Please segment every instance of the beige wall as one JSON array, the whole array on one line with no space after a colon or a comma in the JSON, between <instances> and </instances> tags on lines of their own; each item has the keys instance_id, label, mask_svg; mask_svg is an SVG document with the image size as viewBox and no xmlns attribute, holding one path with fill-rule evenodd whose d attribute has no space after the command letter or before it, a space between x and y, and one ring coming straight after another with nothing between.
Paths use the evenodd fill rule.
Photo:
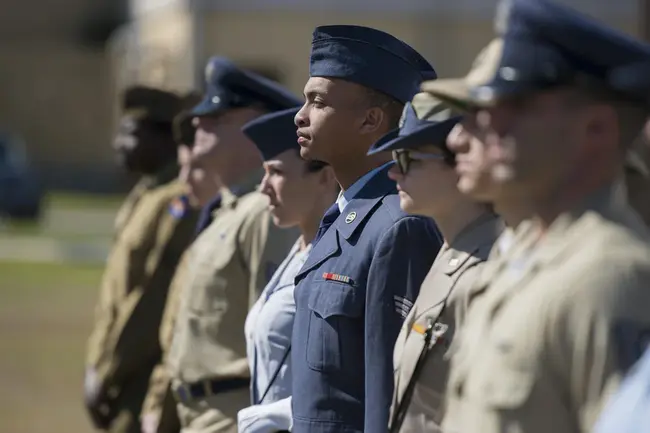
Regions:
<instances>
[{"instance_id":1,"label":"beige wall","mask_svg":"<svg viewBox=\"0 0 650 433\"><path fill-rule=\"evenodd\" d=\"M81 21L101 5L102 1L89 2L85 0L59 0L55 2L33 2L22 0L3 0L0 20L0 126L23 136L31 157L42 170L43 177L49 184L69 186L81 180L82 185L100 189L110 187L115 177L115 168L110 147L109 62L104 52L82 46L77 40Z\"/></svg>"},{"instance_id":2,"label":"beige wall","mask_svg":"<svg viewBox=\"0 0 650 433\"><path fill-rule=\"evenodd\" d=\"M193 25L191 13L186 9L179 7L173 7L150 13L137 21L134 25L141 55L137 80L141 83L182 92L191 90L194 84Z\"/></svg>"},{"instance_id":3,"label":"beige wall","mask_svg":"<svg viewBox=\"0 0 650 433\"><path fill-rule=\"evenodd\" d=\"M441 76L457 75L465 72L477 52L492 36L491 14L445 13L296 12L255 10L243 11L221 11L214 9L193 14L179 2L173 7L150 12L139 18L124 31L125 41L113 43L108 51L91 50L75 44L70 34L73 23L90 8L86 0L65 0L65 8L77 11L71 15L62 13L64 0L43 5L35 15L29 2L18 0L5 0L0 20L0 124L23 134L34 159L47 170L45 175L58 181L53 184L70 185L76 179L82 187L109 188L121 182L122 176L114 165L110 145L119 91L126 85L138 82L184 91L194 84L202 86L200 80L207 57L214 54L226 55L246 66L281 70L286 85L299 93L307 78L311 33L314 27L321 24L346 23L373 26L392 33L410 43L431 61ZM617 27L635 33L637 17L622 18L602 12L601 16Z\"/></svg>"},{"instance_id":4,"label":"beige wall","mask_svg":"<svg viewBox=\"0 0 650 433\"><path fill-rule=\"evenodd\" d=\"M203 61L210 55L217 54L228 56L244 64L278 64L285 76L285 84L295 91L300 93L308 75L308 62L312 30L318 25L337 23L366 25L387 31L409 43L431 61L440 76L451 76L465 73L474 57L493 35L492 19L486 17L476 17L447 14L390 14L354 13L265 11L257 13L234 11L212 11L202 13L203 41ZM617 27L635 33L636 20L618 20L609 23Z\"/></svg>"},{"instance_id":5,"label":"beige wall","mask_svg":"<svg viewBox=\"0 0 650 433\"><path fill-rule=\"evenodd\" d=\"M26 142L30 156L42 170L45 179L49 184L67 185L74 181L74 177L83 179L86 175L102 173L110 177L114 170L113 157L109 147L110 139L108 69L108 63L103 53L85 50L60 41L40 41L0 43L0 125L23 136ZM108 180L95 176L87 179L101 189Z\"/></svg>"}]
</instances>

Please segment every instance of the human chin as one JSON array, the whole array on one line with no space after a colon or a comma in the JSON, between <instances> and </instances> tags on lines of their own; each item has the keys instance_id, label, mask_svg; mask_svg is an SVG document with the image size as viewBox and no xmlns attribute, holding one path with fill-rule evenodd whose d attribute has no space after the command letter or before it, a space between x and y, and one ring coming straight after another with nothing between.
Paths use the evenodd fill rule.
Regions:
<instances>
[{"instance_id":1,"label":"human chin","mask_svg":"<svg viewBox=\"0 0 650 433\"><path fill-rule=\"evenodd\" d=\"M399 190L400 205L401 209L405 212L410 213L414 213L416 209L416 203L414 199L406 192L403 190Z\"/></svg>"},{"instance_id":2,"label":"human chin","mask_svg":"<svg viewBox=\"0 0 650 433\"><path fill-rule=\"evenodd\" d=\"M457 185L458 190L464 195L476 200L487 201L491 201L493 198L493 192L490 187L491 183L489 177L481 179L471 175L466 174L459 177Z\"/></svg>"},{"instance_id":3,"label":"human chin","mask_svg":"<svg viewBox=\"0 0 650 433\"><path fill-rule=\"evenodd\" d=\"M300 157L305 160L309 161L313 161L315 160L324 162L328 162L324 157L318 150L318 148L314 146L312 142L310 142L306 145L301 145L300 150Z\"/></svg>"},{"instance_id":4,"label":"human chin","mask_svg":"<svg viewBox=\"0 0 650 433\"><path fill-rule=\"evenodd\" d=\"M313 159L312 155L312 151L311 147L307 144L301 144L300 147L300 155L302 159L309 160Z\"/></svg>"},{"instance_id":5,"label":"human chin","mask_svg":"<svg viewBox=\"0 0 650 433\"><path fill-rule=\"evenodd\" d=\"M279 228L290 228L296 225L284 214L283 209L279 207L275 207L271 209L271 214L274 225Z\"/></svg>"}]
</instances>

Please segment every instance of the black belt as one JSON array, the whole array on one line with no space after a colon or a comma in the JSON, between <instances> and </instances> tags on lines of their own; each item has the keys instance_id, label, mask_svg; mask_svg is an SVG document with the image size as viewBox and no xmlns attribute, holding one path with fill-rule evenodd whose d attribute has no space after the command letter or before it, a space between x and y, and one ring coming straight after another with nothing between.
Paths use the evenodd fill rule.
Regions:
<instances>
[{"instance_id":1,"label":"black belt","mask_svg":"<svg viewBox=\"0 0 650 433\"><path fill-rule=\"evenodd\" d=\"M209 379L193 383L183 384L174 387L173 392L174 396L178 402L186 403L192 400L199 400L217 394L250 387L250 378L234 378L232 379L221 379L211 380Z\"/></svg>"}]
</instances>

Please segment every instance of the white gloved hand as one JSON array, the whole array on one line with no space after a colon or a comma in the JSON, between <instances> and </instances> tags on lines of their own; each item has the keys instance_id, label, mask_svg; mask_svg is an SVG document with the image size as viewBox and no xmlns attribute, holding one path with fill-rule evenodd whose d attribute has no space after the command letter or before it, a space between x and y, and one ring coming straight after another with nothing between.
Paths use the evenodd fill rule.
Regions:
<instances>
[{"instance_id":1,"label":"white gloved hand","mask_svg":"<svg viewBox=\"0 0 650 433\"><path fill-rule=\"evenodd\" d=\"M142 415L141 422L141 429L143 433L156 433L157 431L160 419L159 414L155 412L149 412Z\"/></svg>"},{"instance_id":2,"label":"white gloved hand","mask_svg":"<svg viewBox=\"0 0 650 433\"><path fill-rule=\"evenodd\" d=\"M87 401L95 401L99 392L100 386L99 378L95 369L93 368L87 368L85 372L84 383L84 391Z\"/></svg>"},{"instance_id":3,"label":"white gloved hand","mask_svg":"<svg viewBox=\"0 0 650 433\"><path fill-rule=\"evenodd\" d=\"M292 425L291 402L291 397L272 403L264 405L254 405L238 411L238 433L272 433L284 430L291 430Z\"/></svg>"}]
</instances>

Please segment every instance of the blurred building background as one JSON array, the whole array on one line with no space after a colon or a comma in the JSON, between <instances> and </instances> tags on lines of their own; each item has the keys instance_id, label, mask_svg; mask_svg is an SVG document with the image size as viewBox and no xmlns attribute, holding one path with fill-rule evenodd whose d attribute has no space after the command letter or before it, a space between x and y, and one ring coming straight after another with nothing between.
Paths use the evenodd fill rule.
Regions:
<instances>
[{"instance_id":1,"label":"blurred building background","mask_svg":"<svg viewBox=\"0 0 650 433\"><path fill-rule=\"evenodd\" d=\"M331 23L353 23L378 27L406 40L431 60L442 76L464 73L476 53L492 35L492 18L497 0L144 0L64 0L50 1L4 0L0 20L0 127L23 137L30 156L48 188L108 192L124 188L123 176L114 165L110 145L118 92L126 85L137 82L183 91L202 87L203 62L212 54L228 55L239 63L277 78L299 93L307 75L311 31L316 25ZM637 0L565 0L565 2L632 34L638 34L641 2Z\"/></svg>"}]
</instances>

